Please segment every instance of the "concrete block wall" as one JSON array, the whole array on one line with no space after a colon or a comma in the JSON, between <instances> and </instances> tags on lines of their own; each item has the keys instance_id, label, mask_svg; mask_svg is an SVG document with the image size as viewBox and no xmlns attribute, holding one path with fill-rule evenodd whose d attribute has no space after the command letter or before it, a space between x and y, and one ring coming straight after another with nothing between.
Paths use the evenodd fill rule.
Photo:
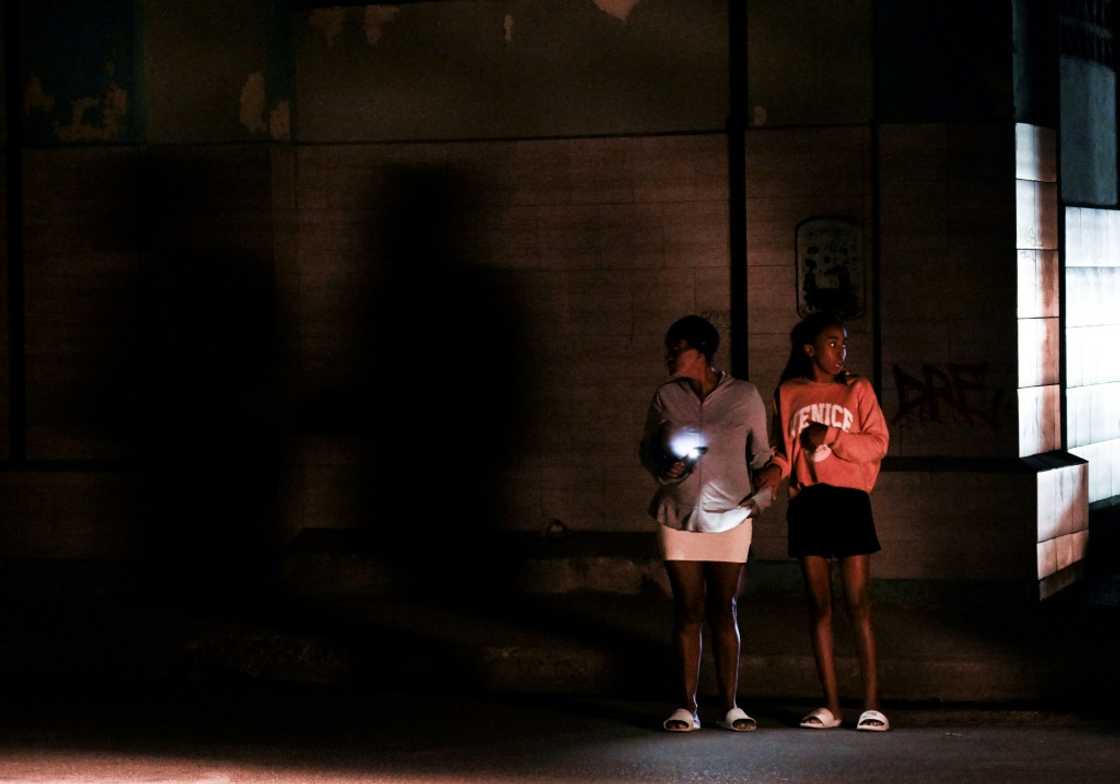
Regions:
<instances>
[{"instance_id":1,"label":"concrete block wall","mask_svg":"<svg viewBox=\"0 0 1120 784\"><path fill-rule=\"evenodd\" d=\"M513 0L503 3L481 2L430 3L301 9L292 14L292 54L297 110L294 115L294 139L318 142L512 138L718 130L724 126L728 108L727 4L676 0L600 3L557 0Z\"/></svg>"},{"instance_id":2,"label":"concrete block wall","mask_svg":"<svg viewBox=\"0 0 1120 784\"><path fill-rule=\"evenodd\" d=\"M1035 468L1037 519L1037 578L1044 598L1069 584L1079 575L1088 546L1088 468L1084 462L1062 453L1061 361L1058 247L1058 200L1056 138L1053 129L1018 122L1015 126L1016 176L1016 243L1018 258L1018 337L1019 457L1052 452L1050 459L1026 461Z\"/></svg>"},{"instance_id":3,"label":"concrete block wall","mask_svg":"<svg viewBox=\"0 0 1120 784\"><path fill-rule=\"evenodd\" d=\"M1030 473L966 469L951 471L938 470L884 471L871 498L882 550L874 559L874 575L885 578L946 580L961 579L1028 580L1034 578L1035 554L1034 477Z\"/></svg>"},{"instance_id":4,"label":"concrete block wall","mask_svg":"<svg viewBox=\"0 0 1120 784\"><path fill-rule=\"evenodd\" d=\"M652 12L526 3L503 9L475 3L389 9L375 36L363 8L279 14L270 2L196 3L188 9L150 0L93 25L71 18L28 43L27 72L39 76L44 98L25 119L42 148L27 152L28 456L35 460L141 460L155 479L121 484L121 506L145 515L169 497L192 497L170 527L185 525L206 499L221 500L266 539L291 535L304 526L366 526L377 506L370 475L389 436L400 436L400 412L363 413L361 395L381 403L382 354L400 360L399 343L440 383L457 383L475 367L493 371L501 350L510 375L498 399L517 411L501 421L500 509L509 527L537 530L556 520L574 529L651 530L644 511L652 488L636 462L636 447L649 395L664 376L661 339L670 320L699 311L727 330L730 301L728 259L725 9L678 3ZM451 250L453 259L434 270L410 262L394 220L418 222L417 211L394 200L425 182L447 190L467 217L430 227L413 254L422 263ZM89 140L135 146L65 148L75 137L59 134L88 84L128 102L121 127L82 126ZM604 139L368 145L374 139L622 133L645 134ZM486 446L488 422L467 427L464 445L427 422L418 433L470 462ZM39 503L29 501L11 519L11 553L38 552ZM66 526L93 531L96 513L75 507ZM438 90L416 59L452 68ZM448 45L444 61L430 61L430 38L437 29ZM309 147L240 143L292 138L320 143ZM680 45L643 56L669 30ZM487 95L463 88L463 62ZM303 113L283 115L298 86ZM711 135L656 137L649 133L709 130ZM199 464L214 467L206 484L192 481ZM110 61L119 78L85 73ZM118 469L88 474L94 486ZM32 8L27 17L38 25L47 15ZM411 344L399 331L432 339Z\"/></svg>"},{"instance_id":5,"label":"concrete block wall","mask_svg":"<svg viewBox=\"0 0 1120 784\"><path fill-rule=\"evenodd\" d=\"M1004 123L959 125L943 124L884 125L881 132L881 251L883 407L892 431L891 456L992 457L1014 454L1017 432L1014 290L1007 284L1014 279L1013 231L1012 152Z\"/></svg>"},{"instance_id":6,"label":"concrete block wall","mask_svg":"<svg viewBox=\"0 0 1120 784\"><path fill-rule=\"evenodd\" d=\"M1065 212L1066 234L1066 338L1068 350L1067 379L1068 438L1070 451L1089 461L1089 502L1100 502L1120 496L1120 364L1113 349L1114 341L1120 337L1120 318L1116 305L1120 300L1120 212L1115 210L1067 207Z\"/></svg>"},{"instance_id":7,"label":"concrete block wall","mask_svg":"<svg viewBox=\"0 0 1120 784\"><path fill-rule=\"evenodd\" d=\"M250 387L267 385L268 378L248 379L249 367L267 373L277 343L266 339L274 321L272 298L272 248L269 157L266 148L111 148L46 148L25 153L25 242L28 454L33 460L116 459L143 455L153 426L179 428L181 422L200 422L221 405L223 418L261 403L242 399ZM216 387L227 393L219 404Z\"/></svg>"},{"instance_id":8,"label":"concrete block wall","mask_svg":"<svg viewBox=\"0 0 1120 784\"><path fill-rule=\"evenodd\" d=\"M33 150L24 154L24 224L23 228L26 324L27 455L33 459L110 459L122 457L130 450L129 431L136 432L130 421L139 392L138 381L141 251L137 239L139 160L137 149L88 147Z\"/></svg>"},{"instance_id":9,"label":"concrete block wall","mask_svg":"<svg viewBox=\"0 0 1120 784\"><path fill-rule=\"evenodd\" d=\"M853 0L843 3L821 3L814 0L790 0L780 3L747 1L747 53L751 125L757 127L824 126L869 123L872 111L872 0Z\"/></svg>"},{"instance_id":10,"label":"concrete block wall","mask_svg":"<svg viewBox=\"0 0 1120 784\"><path fill-rule=\"evenodd\" d=\"M9 448L10 378L9 368L10 362L8 350L9 343L8 278L8 221L7 152L0 153L0 167L4 167L0 178L0 212L0 270L0 379L4 379L0 386L0 460L8 457Z\"/></svg>"},{"instance_id":11,"label":"concrete block wall","mask_svg":"<svg viewBox=\"0 0 1120 784\"><path fill-rule=\"evenodd\" d=\"M1089 541L1088 493L1091 464L1067 458L1057 465L1044 468L1036 474L1038 520L1037 571L1041 596L1045 598L1069 585L1082 574Z\"/></svg>"},{"instance_id":12,"label":"concrete block wall","mask_svg":"<svg viewBox=\"0 0 1120 784\"><path fill-rule=\"evenodd\" d=\"M0 546L6 559L98 559L117 560L139 555L152 534L136 475L128 472L74 470L9 472L0 474L0 513L6 523L0 529Z\"/></svg>"},{"instance_id":13,"label":"concrete block wall","mask_svg":"<svg viewBox=\"0 0 1120 784\"><path fill-rule=\"evenodd\" d=\"M1058 202L1055 136L1053 130L1018 122L1015 127L1016 173L1016 245L1018 256L1019 291L1024 292L1018 304L1018 417L1019 421L1018 454L1022 457L1062 448L1061 425L1059 311L1057 297L1051 295L1057 288Z\"/></svg>"},{"instance_id":14,"label":"concrete block wall","mask_svg":"<svg viewBox=\"0 0 1120 784\"><path fill-rule=\"evenodd\" d=\"M662 337L670 321L690 312L704 313L722 328L726 342L730 299L725 139L716 135L547 141L301 147L283 157L281 181L291 184L280 232L292 231L292 245L277 262L287 272L280 287L295 313L294 362L299 369L297 398L312 406L321 390L346 386L364 351L376 349L389 322L368 323L369 309L386 296L408 303L404 317L426 321L425 334L443 337L440 345L418 345L416 361L452 392L456 383L514 385L519 404L517 449L501 469L502 527L540 531L555 520L574 530L652 530L645 512L653 487L636 462L637 445L650 395L665 376ZM362 464L336 436L313 432L301 434L293 456L302 473L302 526L363 526L361 506L324 505L323 499L364 481ZM451 226L432 226L455 235L445 250L454 258L427 269L414 269L385 235L384 217L409 223L417 217L398 205L417 183L455 190L447 195L468 211ZM519 353L494 366L485 344L474 346L472 321L487 309L497 312ZM427 251L422 247L403 249L420 264ZM507 377L471 376L500 367ZM529 374L516 378L516 365Z\"/></svg>"},{"instance_id":15,"label":"concrete block wall","mask_svg":"<svg viewBox=\"0 0 1120 784\"><path fill-rule=\"evenodd\" d=\"M144 0L136 4L139 10L137 39L142 41L138 71L142 81L145 118L144 139L151 143L183 144L289 138L285 131L290 123L290 106L278 96L280 85L270 58L276 57L270 36L277 22L275 10L283 7L268 0L200 0L190 3L171 3L164 0Z\"/></svg>"},{"instance_id":16,"label":"concrete block wall","mask_svg":"<svg viewBox=\"0 0 1120 784\"><path fill-rule=\"evenodd\" d=\"M863 227L865 258L872 254L872 165L881 167L883 405L892 427L892 458L1018 456L1019 390L1050 386L1050 363L1020 364L1015 346L1044 347L1053 337L1048 315L1015 313L1037 290L1023 276L1049 274L1049 255L1016 254L1015 157L1006 121L913 123L910 81L886 84L879 161L872 161L870 52L870 3L824 11L811 2L750 8L752 115L747 140L748 291L730 291L725 85L726 63L725 11L681 1L612 15L591 4L548 16L531 4L514 4L512 32L487 4L417 4L372 26L360 9L294 15L289 64L301 102L287 130L271 122L285 92L268 3L248 0L219 9L210 21L222 52L205 40L176 41L175 31L200 12L144 3L141 96L152 148L48 148L27 152L30 448L37 459L138 457L167 467L146 485L90 476L100 502L73 506L59 553L129 548L152 533L142 524L91 544L87 533L107 524L98 509L134 510L141 521L159 501L187 497L171 526L184 531L215 500L229 501L227 519L244 519L235 536L281 541L305 527L361 527L397 521L396 478L450 527L459 508L470 508L504 528L653 532L644 511L653 487L636 463L636 447L649 395L664 376L661 339L668 322L689 311L708 315L727 334L732 297L748 298L750 376L768 400L787 354L789 330L796 321L794 229L805 217L844 217ZM876 573L896 577L1018 577L1062 557L1035 552L1038 489L1021 475L917 470L883 472L875 503L885 548ZM416 87L417 32L443 15L466 21L456 51L474 65L427 93ZM45 553L36 534L48 509L44 483L23 486L11 552ZM755 557L785 558L784 508L779 504L756 524ZM868 315L850 323L852 366L871 376L874 344ZM430 479L405 475L429 443L448 456ZM776 69L765 53L784 38L818 42ZM644 59L667 30L682 47ZM174 411L172 436L143 427ZM197 56L202 79L188 78L177 64ZM212 466L211 486L193 478L198 465ZM919 76L942 78L906 51ZM554 91L521 79L545 74ZM432 100L456 87L456 102ZM81 326L105 310L95 329Z\"/></svg>"}]
</instances>

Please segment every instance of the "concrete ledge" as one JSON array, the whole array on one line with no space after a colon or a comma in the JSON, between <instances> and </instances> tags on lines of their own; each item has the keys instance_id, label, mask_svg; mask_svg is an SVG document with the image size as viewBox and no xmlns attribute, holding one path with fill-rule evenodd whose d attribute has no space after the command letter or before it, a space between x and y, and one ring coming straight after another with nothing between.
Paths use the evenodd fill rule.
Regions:
<instances>
[{"instance_id":1,"label":"concrete ledge","mask_svg":"<svg viewBox=\"0 0 1120 784\"><path fill-rule=\"evenodd\" d=\"M0 644L0 676L49 689L73 679L89 682L220 682L230 679L299 683L346 690L418 689L454 691L496 690L660 697L670 681L672 604L659 589L633 593L581 590L520 595L514 582L485 588L443 583L424 596L366 578L368 562L355 556L355 578L331 583L329 591L295 592L297 584L322 587L277 568L274 583L249 578L238 587L218 584L207 594L208 575L198 571L182 597L161 596L124 564L8 564L1 616L10 632ZM1039 606L1028 584L886 580L872 585L883 694L888 699L988 702L1047 700L1099 701L1120 695L1114 663L1120 654L1120 631L1115 608L1090 602L1081 584ZM754 563L738 608L743 642L743 696L814 698L818 691L797 567L793 562ZM845 695L859 694L858 666L840 589L836 586L835 628L840 684ZM703 690L715 693L712 662L703 664ZM628 557L619 549L596 564L604 570ZM569 557L593 559L572 543Z\"/></svg>"}]
</instances>

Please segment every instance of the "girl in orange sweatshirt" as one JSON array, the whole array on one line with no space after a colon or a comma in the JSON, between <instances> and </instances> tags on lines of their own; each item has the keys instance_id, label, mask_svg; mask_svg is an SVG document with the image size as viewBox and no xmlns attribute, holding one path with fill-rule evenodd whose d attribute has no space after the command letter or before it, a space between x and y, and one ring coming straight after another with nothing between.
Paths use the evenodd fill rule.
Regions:
<instances>
[{"instance_id":1,"label":"girl in orange sweatshirt","mask_svg":"<svg viewBox=\"0 0 1120 784\"><path fill-rule=\"evenodd\" d=\"M870 554L880 550L869 498L890 440L885 420L870 381L846 372L847 332L840 320L820 312L801 321L791 333L791 352L776 393L775 427L773 464L758 475L758 486L775 488L782 478L789 478L788 532L790 557L799 558L810 602L810 626L817 668L827 704L805 715L800 726L811 729L831 729L842 723L835 671L831 619L831 562L838 560L850 616L855 626L864 690L864 710L857 723L858 730L884 731L890 728L887 718L879 711L876 649L869 594Z\"/></svg>"}]
</instances>

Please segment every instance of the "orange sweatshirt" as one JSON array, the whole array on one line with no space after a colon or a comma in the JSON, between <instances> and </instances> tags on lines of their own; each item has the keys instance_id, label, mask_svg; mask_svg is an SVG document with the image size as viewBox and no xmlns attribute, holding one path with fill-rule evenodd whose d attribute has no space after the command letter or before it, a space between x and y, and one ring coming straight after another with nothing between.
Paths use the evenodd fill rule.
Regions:
<instances>
[{"instance_id":1,"label":"orange sweatshirt","mask_svg":"<svg viewBox=\"0 0 1120 784\"><path fill-rule=\"evenodd\" d=\"M808 485L823 484L871 491L877 479L881 460L887 451L889 440L887 426L870 381L861 377L851 377L845 382L816 382L805 379L792 379L779 386L773 443L777 445L773 462L781 468L783 478L792 476L789 491L791 498ZM802 432L812 421L828 426L823 445L813 450L803 449Z\"/></svg>"}]
</instances>

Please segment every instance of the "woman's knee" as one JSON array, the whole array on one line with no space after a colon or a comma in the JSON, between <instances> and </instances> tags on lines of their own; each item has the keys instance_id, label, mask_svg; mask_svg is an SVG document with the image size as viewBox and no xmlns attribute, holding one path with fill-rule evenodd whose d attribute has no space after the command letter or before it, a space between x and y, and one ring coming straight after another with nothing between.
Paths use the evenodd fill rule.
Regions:
<instances>
[{"instance_id":1,"label":"woman's knee","mask_svg":"<svg viewBox=\"0 0 1120 784\"><path fill-rule=\"evenodd\" d=\"M676 608L675 621L678 628L689 628L702 626L705 620L706 612L704 605L696 606L692 605Z\"/></svg>"}]
</instances>

